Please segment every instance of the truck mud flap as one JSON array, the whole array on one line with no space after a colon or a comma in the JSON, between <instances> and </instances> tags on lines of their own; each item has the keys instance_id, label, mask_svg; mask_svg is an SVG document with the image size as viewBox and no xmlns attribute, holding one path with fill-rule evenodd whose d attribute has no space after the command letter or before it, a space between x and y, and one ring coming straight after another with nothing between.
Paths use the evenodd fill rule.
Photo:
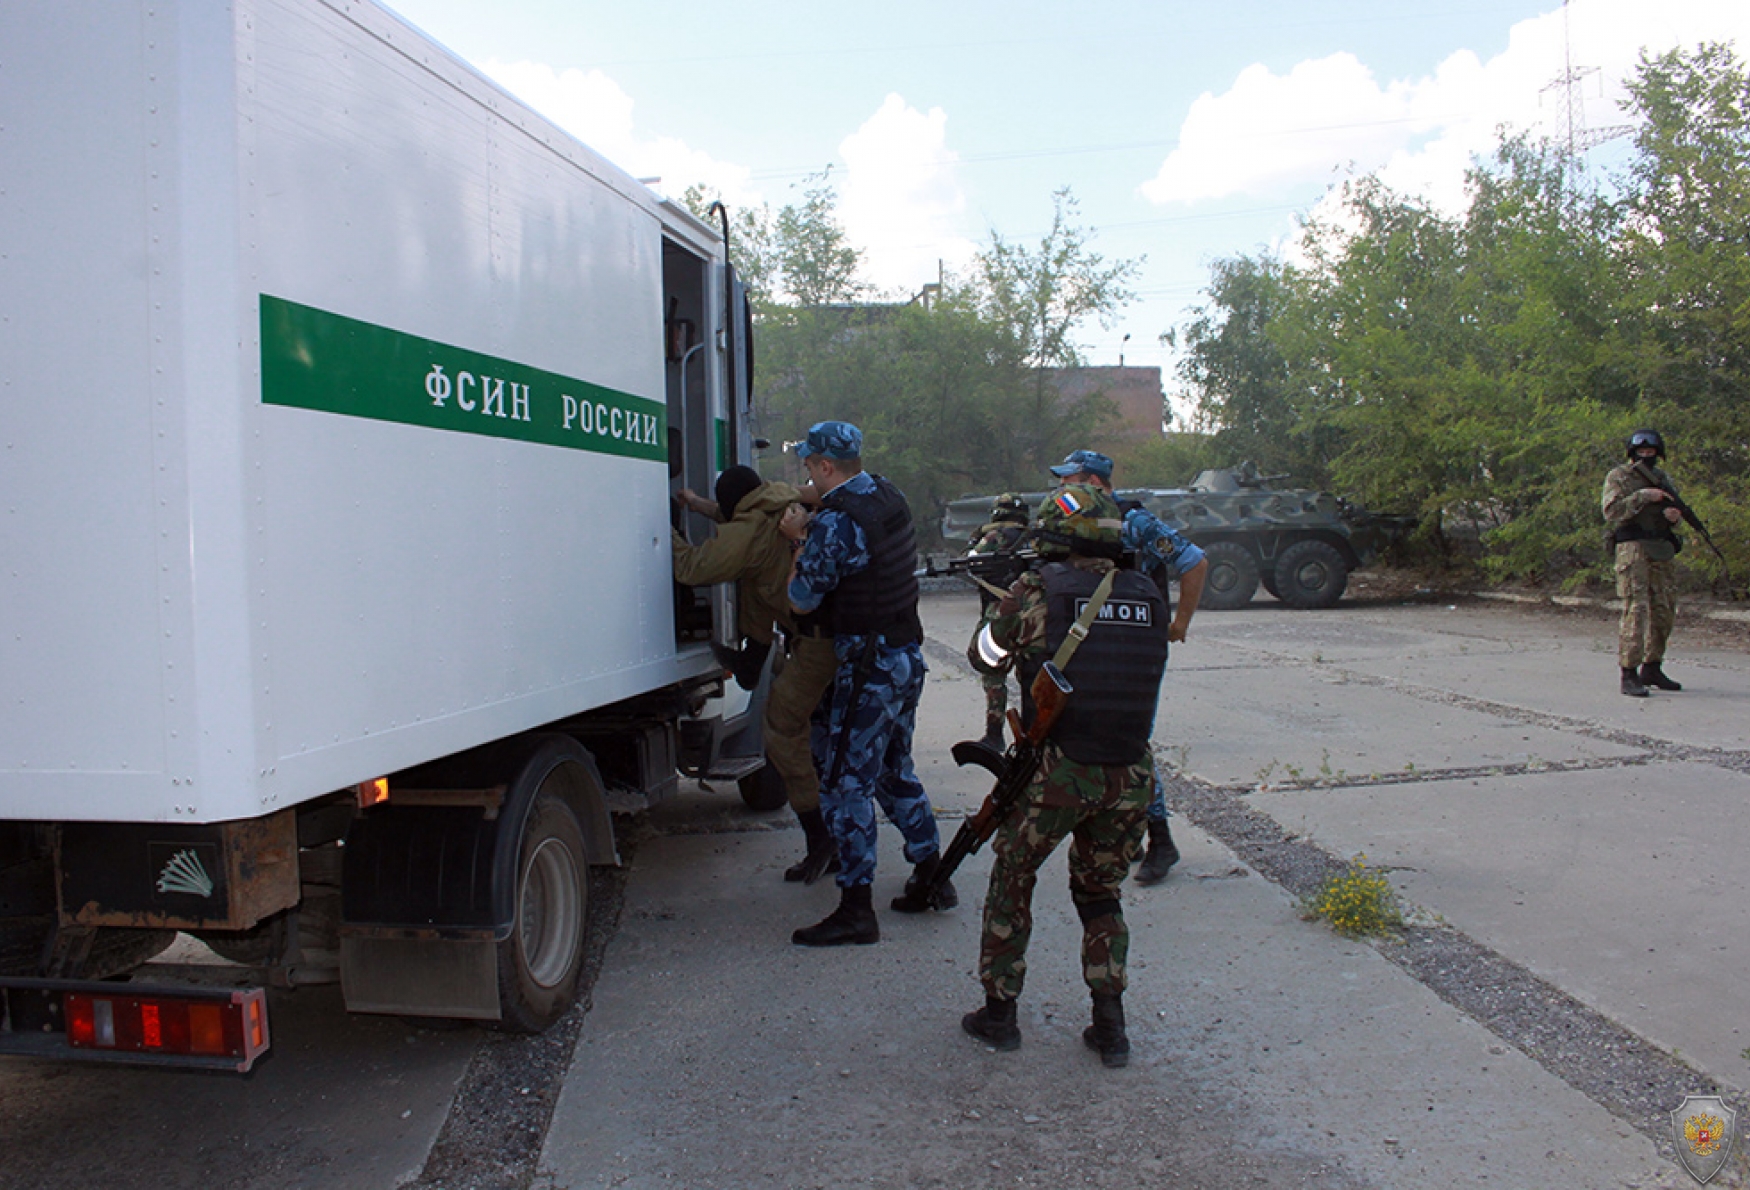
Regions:
<instances>
[{"instance_id":1,"label":"truck mud flap","mask_svg":"<svg viewBox=\"0 0 1750 1190\"><path fill-rule=\"evenodd\" d=\"M343 851L340 975L349 1010L490 1020L517 1031L534 1031L546 1023L531 1016L524 1001L534 999L555 1014L568 1008L580 962L587 905L587 864L615 860L595 761L575 739L559 733L531 733L390 778L386 803L370 807L353 820ZM526 890L525 844L542 856L537 879ZM564 927L552 938L535 922L548 909ZM442 804L450 794L466 796L480 794L480 804ZM568 824L562 841L544 833L555 819ZM405 788L419 804L395 805L396 788Z\"/></svg>"},{"instance_id":2,"label":"truck mud flap","mask_svg":"<svg viewBox=\"0 0 1750 1190\"><path fill-rule=\"evenodd\" d=\"M342 988L348 1010L354 1012L448 1017L460 1019L494 1021L501 1017L497 980L496 944L490 934L463 937L399 936L397 932L352 928L341 937Z\"/></svg>"},{"instance_id":3,"label":"truck mud flap","mask_svg":"<svg viewBox=\"0 0 1750 1190\"><path fill-rule=\"evenodd\" d=\"M478 806L392 806L376 807L356 818L345 845L340 938L341 983L348 1011L494 1021L500 1017L495 954L497 942L510 935L512 905L494 905L494 858L501 830L521 829L505 815L488 818Z\"/></svg>"}]
</instances>

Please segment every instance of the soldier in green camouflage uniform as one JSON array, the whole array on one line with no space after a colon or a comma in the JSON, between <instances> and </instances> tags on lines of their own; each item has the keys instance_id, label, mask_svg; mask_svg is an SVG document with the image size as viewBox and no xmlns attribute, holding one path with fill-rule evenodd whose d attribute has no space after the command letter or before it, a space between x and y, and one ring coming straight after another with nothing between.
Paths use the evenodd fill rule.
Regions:
<instances>
[{"instance_id":1,"label":"soldier in green camouflage uniform","mask_svg":"<svg viewBox=\"0 0 1750 1190\"><path fill-rule=\"evenodd\" d=\"M1618 647L1622 694L1647 698L1649 686L1677 692L1682 686L1663 673L1662 662L1675 614L1675 556L1680 544L1674 529L1682 516L1660 485L1676 490L1656 461L1664 457L1664 443L1656 431L1642 429L1631 436L1628 446L1628 461L1614 468L1605 479L1601 499L1602 512L1614 544L1614 564L1618 595L1622 602Z\"/></svg>"},{"instance_id":2,"label":"soldier in green camouflage uniform","mask_svg":"<svg viewBox=\"0 0 1750 1190\"><path fill-rule=\"evenodd\" d=\"M1121 908L1121 887L1142 846L1152 775L1148 742L1166 656L1166 607L1153 583L1133 570L1119 573L1106 605L1064 673L1076 690L1046 741L1038 773L1016 812L1000 825L993 841L993 869L985 906L979 972L986 996L986 1007L963 1018L964 1030L1005 1051L1020 1045L1015 1003L1023 987L1031 925L1031 901L1038 870L1064 839L1071 839L1069 888L1083 925L1082 970L1093 1000L1093 1022L1083 1037L1109 1067L1125 1065L1129 1052L1122 1007L1129 939ZM1062 641L1070 609L1085 605L1098 578L1113 570L1120 550L1121 513L1109 495L1090 485L1067 485L1041 504L1039 551L1062 559L1021 575L995 610L990 637L1014 656L1027 691L1032 677Z\"/></svg>"},{"instance_id":3,"label":"soldier in green camouflage uniform","mask_svg":"<svg viewBox=\"0 0 1750 1190\"><path fill-rule=\"evenodd\" d=\"M981 585L981 619L975 629L968 655L979 675L986 699L985 728L981 741L1000 751L1005 745L1003 733L1007 708L1008 666L989 666L977 660L977 636L993 614L998 601L993 593ZM973 535L969 556L1012 554L1018 548L1030 522L1030 512L1024 500L1016 493L1003 493L994 500L989 521ZM1006 586L1014 580L1012 575L995 585Z\"/></svg>"}]
</instances>

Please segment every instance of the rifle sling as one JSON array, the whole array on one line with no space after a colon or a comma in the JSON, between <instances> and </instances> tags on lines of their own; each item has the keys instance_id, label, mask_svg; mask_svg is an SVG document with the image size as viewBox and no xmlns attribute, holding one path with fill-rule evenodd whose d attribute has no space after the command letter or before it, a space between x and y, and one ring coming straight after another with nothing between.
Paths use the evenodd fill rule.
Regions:
<instances>
[{"instance_id":1,"label":"rifle sling","mask_svg":"<svg viewBox=\"0 0 1750 1190\"><path fill-rule=\"evenodd\" d=\"M1105 574L1080 617L1071 625L1062 644L1053 658L1053 663L1060 671L1066 668L1074 654L1088 634L1101 608L1111 592L1118 572L1115 568Z\"/></svg>"},{"instance_id":2,"label":"rifle sling","mask_svg":"<svg viewBox=\"0 0 1750 1190\"><path fill-rule=\"evenodd\" d=\"M994 596L999 600L1008 596L1009 591L994 584L975 574L969 574L969 576L977 586Z\"/></svg>"}]
</instances>

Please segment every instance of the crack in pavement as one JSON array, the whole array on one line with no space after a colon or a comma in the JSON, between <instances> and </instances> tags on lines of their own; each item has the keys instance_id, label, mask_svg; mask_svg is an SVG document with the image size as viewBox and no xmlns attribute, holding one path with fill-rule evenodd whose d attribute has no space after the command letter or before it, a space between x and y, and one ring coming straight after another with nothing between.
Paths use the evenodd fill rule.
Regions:
<instances>
[{"instance_id":1,"label":"crack in pavement","mask_svg":"<svg viewBox=\"0 0 1750 1190\"><path fill-rule=\"evenodd\" d=\"M1430 703L1470 710L1521 724L1608 742L1649 754L1647 758L1618 758L1626 762L1632 760L1664 759L1705 763L1739 772L1750 771L1750 751L1710 748L1686 744L1577 718L1420 685L1400 679L1369 674L1323 661L1316 662L1251 645L1222 642L1229 647L1242 649L1290 666L1338 676L1342 685L1351 683L1405 695Z\"/></svg>"},{"instance_id":2,"label":"crack in pavement","mask_svg":"<svg viewBox=\"0 0 1750 1190\"><path fill-rule=\"evenodd\" d=\"M1514 961L1448 924L1412 924L1390 940L1369 940L1376 951L1432 992L1648 1138L1667 1159L1677 1159L1670 1125L1670 1108L1691 1094L1716 1094L1742 1111L1750 1110L1750 1097L1709 1077ZM1477 766L1276 783L1270 789L1360 787L1632 767L1662 761L1697 761L1736 771L1750 771L1750 752L1697 747L1571 717L1427 687L1224 641L1282 664L1338 675L1338 679L1563 733L1576 734L1635 749L1631 756ZM1290 835L1274 818L1244 801L1257 785L1216 785L1162 765L1162 776L1171 808L1225 845L1254 870L1298 898L1305 898L1348 865L1313 842ZM932 654L973 673L964 656L936 641Z\"/></svg>"},{"instance_id":3,"label":"crack in pavement","mask_svg":"<svg viewBox=\"0 0 1750 1190\"><path fill-rule=\"evenodd\" d=\"M1676 1159L1670 1127L1670 1107L1692 1094L1716 1094L1742 1111L1750 1107L1750 1097L1715 1081L1498 952L1449 925L1409 925L1391 940L1369 940L1376 952L1564 1082L1648 1137L1666 1158ZM1162 771L1169 805L1199 828L1219 840L1256 871L1300 899L1313 894L1326 879L1348 866L1315 843L1290 835L1274 818L1246 804L1237 792L1170 771Z\"/></svg>"},{"instance_id":4,"label":"crack in pavement","mask_svg":"<svg viewBox=\"0 0 1750 1190\"><path fill-rule=\"evenodd\" d=\"M1254 793L1305 791L1319 789L1341 789L1423 784L1445 781L1612 769L1645 765L1664 758L1648 752L1635 756L1582 758L1563 761L1535 761L1501 763L1479 766L1456 766L1351 776L1341 772L1328 776L1209 785L1241 796Z\"/></svg>"}]
</instances>

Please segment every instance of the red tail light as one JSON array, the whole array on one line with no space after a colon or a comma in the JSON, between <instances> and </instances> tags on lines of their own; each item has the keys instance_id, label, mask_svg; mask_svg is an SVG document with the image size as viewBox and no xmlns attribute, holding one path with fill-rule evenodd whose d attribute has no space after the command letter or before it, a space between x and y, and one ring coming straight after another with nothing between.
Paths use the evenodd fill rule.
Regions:
<instances>
[{"instance_id":1,"label":"red tail light","mask_svg":"<svg viewBox=\"0 0 1750 1190\"><path fill-rule=\"evenodd\" d=\"M265 994L261 989L231 990L172 990L136 988L118 985L114 994L70 990L62 999L67 1040L73 1048L220 1060L215 1063L245 1072L268 1047Z\"/></svg>"}]
</instances>

